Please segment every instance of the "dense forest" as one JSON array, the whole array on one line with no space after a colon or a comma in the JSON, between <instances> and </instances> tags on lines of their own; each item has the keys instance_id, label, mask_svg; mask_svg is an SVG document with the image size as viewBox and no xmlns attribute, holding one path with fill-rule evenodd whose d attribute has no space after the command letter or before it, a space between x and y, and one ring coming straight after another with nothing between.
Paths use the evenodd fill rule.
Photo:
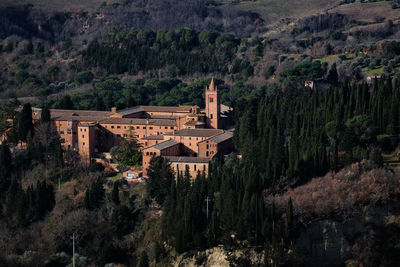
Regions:
<instances>
[{"instance_id":1,"label":"dense forest","mask_svg":"<svg viewBox=\"0 0 400 267\"><path fill-rule=\"evenodd\" d=\"M281 94L252 97L236 105L237 121L235 135L237 148L243 153L243 159L239 160L233 155L215 162L207 180L199 174L195 181L190 185L187 173L175 181L166 161L161 158L154 158L149 175L148 192L163 208L163 236L179 252L223 244L227 246L260 246L268 256L281 264L298 265L303 260L293 242L299 226L293 216L292 199L287 199L287 209L276 211L273 202L265 206L263 199L266 195L272 196L283 192L288 188L308 183L312 177L323 176L330 170L336 171L355 162L369 160L376 167L382 166L382 151L389 153L397 146L399 125L399 84L392 85L392 81L376 80L371 88L367 85L344 84L341 88L331 88L326 91L310 90ZM288 250L297 251L290 257L284 256ZM208 211L205 201L211 199ZM274 189L265 195L265 188Z\"/></svg>"},{"instance_id":2,"label":"dense forest","mask_svg":"<svg viewBox=\"0 0 400 267\"><path fill-rule=\"evenodd\" d=\"M216 32L210 31L198 33L192 29L182 29L178 30L162 30L156 31L144 30L124 32L118 31L105 35L97 42L92 43L83 54L84 62L89 66L97 66L106 70L110 73L120 74L126 72L131 74L135 74L139 71L153 70L167 67L170 76L198 73L219 73L224 74L228 72L233 73L247 71L250 76L253 70L249 69L249 62L234 57L235 54L240 44L240 40L232 35L224 34L220 34ZM234 64L228 71L228 65Z\"/></svg>"}]
</instances>

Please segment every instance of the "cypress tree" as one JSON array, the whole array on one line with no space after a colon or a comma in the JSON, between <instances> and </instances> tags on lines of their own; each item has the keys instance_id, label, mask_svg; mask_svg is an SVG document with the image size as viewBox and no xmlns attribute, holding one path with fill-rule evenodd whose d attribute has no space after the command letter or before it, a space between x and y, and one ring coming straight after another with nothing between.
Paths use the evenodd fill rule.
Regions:
<instances>
[{"instance_id":1,"label":"cypress tree","mask_svg":"<svg viewBox=\"0 0 400 267\"><path fill-rule=\"evenodd\" d=\"M112 193L111 197L112 201L115 205L119 205L120 203L119 192L119 188L117 183L115 182L114 181L113 190L112 188Z\"/></svg>"},{"instance_id":2,"label":"cypress tree","mask_svg":"<svg viewBox=\"0 0 400 267\"><path fill-rule=\"evenodd\" d=\"M51 116L49 108L47 106L45 107L41 110L41 122L44 123L49 123L51 118Z\"/></svg>"},{"instance_id":3,"label":"cypress tree","mask_svg":"<svg viewBox=\"0 0 400 267\"><path fill-rule=\"evenodd\" d=\"M34 135L32 119L32 111L31 106L28 102L27 104L24 104L22 111L18 114L17 127L19 141L20 140L25 142L29 132L32 136Z\"/></svg>"}]
</instances>

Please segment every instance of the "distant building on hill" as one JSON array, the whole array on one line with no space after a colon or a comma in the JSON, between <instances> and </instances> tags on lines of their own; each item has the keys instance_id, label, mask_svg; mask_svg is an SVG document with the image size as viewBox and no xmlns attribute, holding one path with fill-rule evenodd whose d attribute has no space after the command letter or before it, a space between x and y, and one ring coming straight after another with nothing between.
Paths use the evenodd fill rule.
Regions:
<instances>
[{"instance_id":1,"label":"distant building on hill","mask_svg":"<svg viewBox=\"0 0 400 267\"><path fill-rule=\"evenodd\" d=\"M197 171L208 173L208 163L216 155L233 151L232 132L222 130L232 124L232 108L220 104L220 93L212 78L210 85L205 90L205 109L201 110L199 106L138 106L117 111L115 107L110 111L67 110L55 109L50 109L51 119L51 126L54 132L60 137L61 143L65 150L74 150L78 152L82 160L89 162L98 152L107 152L113 147L119 145L121 139L134 135L143 147L143 170L145 174L152 155L164 156L169 160L175 172L185 171L187 165L194 177ZM34 109L32 113L35 125L40 124L40 109Z\"/></svg>"}]
</instances>

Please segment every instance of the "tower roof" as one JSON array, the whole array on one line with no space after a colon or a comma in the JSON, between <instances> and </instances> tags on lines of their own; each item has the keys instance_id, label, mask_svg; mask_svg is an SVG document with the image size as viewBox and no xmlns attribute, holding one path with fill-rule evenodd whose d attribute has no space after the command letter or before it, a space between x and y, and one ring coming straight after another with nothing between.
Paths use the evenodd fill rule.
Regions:
<instances>
[{"instance_id":1,"label":"tower roof","mask_svg":"<svg viewBox=\"0 0 400 267\"><path fill-rule=\"evenodd\" d=\"M214 91L215 89L214 79L212 76L211 82L209 87L209 91L210 90Z\"/></svg>"}]
</instances>

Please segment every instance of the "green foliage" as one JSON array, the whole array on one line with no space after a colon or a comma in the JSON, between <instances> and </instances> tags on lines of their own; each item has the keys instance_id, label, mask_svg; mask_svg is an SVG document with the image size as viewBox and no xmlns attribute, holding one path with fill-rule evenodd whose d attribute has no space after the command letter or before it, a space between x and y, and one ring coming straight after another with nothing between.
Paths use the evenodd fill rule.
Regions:
<instances>
[{"instance_id":1,"label":"green foliage","mask_svg":"<svg viewBox=\"0 0 400 267\"><path fill-rule=\"evenodd\" d=\"M113 186L111 197L112 202L116 205L119 205L120 204L119 191L119 187L117 183L114 183Z\"/></svg>"},{"instance_id":2,"label":"green foliage","mask_svg":"<svg viewBox=\"0 0 400 267\"><path fill-rule=\"evenodd\" d=\"M50 111L51 110L47 107L44 107L41 111L41 122L48 123L50 123L51 116Z\"/></svg>"},{"instance_id":3,"label":"green foliage","mask_svg":"<svg viewBox=\"0 0 400 267\"><path fill-rule=\"evenodd\" d=\"M60 71L59 67L54 65L53 66L49 66L46 70L46 75L50 80L54 81L59 73Z\"/></svg>"},{"instance_id":4,"label":"green foliage","mask_svg":"<svg viewBox=\"0 0 400 267\"><path fill-rule=\"evenodd\" d=\"M320 61L315 61L309 62L302 63L290 68L286 69L279 74L280 81L284 87L294 85L304 84L305 81L311 81L317 78L321 78L325 74Z\"/></svg>"},{"instance_id":5,"label":"green foliage","mask_svg":"<svg viewBox=\"0 0 400 267\"><path fill-rule=\"evenodd\" d=\"M89 71L83 71L85 72L81 72L75 75L74 80L75 84L79 85L91 82L94 77L92 73Z\"/></svg>"},{"instance_id":6,"label":"green foliage","mask_svg":"<svg viewBox=\"0 0 400 267\"><path fill-rule=\"evenodd\" d=\"M18 114L17 119L17 125L18 139L22 141L27 141L27 138L28 134L34 135L34 130L32 120L32 111L31 106L28 102L27 104L24 104L22 111Z\"/></svg>"},{"instance_id":7,"label":"green foliage","mask_svg":"<svg viewBox=\"0 0 400 267\"><path fill-rule=\"evenodd\" d=\"M118 74L126 72L133 74L143 71L173 67L178 71L173 74L185 75L183 74L203 73L222 72L223 74L228 72L228 66L232 61L241 41L232 35L225 34L221 35L215 32L210 32L198 33L192 29L185 28L173 30L160 30L156 31L146 30L140 30L124 32L111 32L105 35L98 41L91 43L88 48L83 54L84 60L88 66L96 66L105 69L110 73L114 73ZM242 72L240 68L237 72Z\"/></svg>"},{"instance_id":8,"label":"green foliage","mask_svg":"<svg viewBox=\"0 0 400 267\"><path fill-rule=\"evenodd\" d=\"M52 108L67 109L84 109L109 110L113 107L117 107L117 109L122 109L138 105L170 105L174 106L183 105L197 105L204 108L204 87L210 83L210 79L199 80L188 84L174 78L158 79L154 78L146 80L137 80L123 84L120 80L114 77L109 77L95 83L94 87L87 92L69 95L57 100L46 100L40 103L39 106L48 106ZM234 90L229 90L229 87L220 80L216 79L215 81L221 93L222 102L227 105L231 105L239 98L244 98L249 94L257 92L254 87L247 84L241 83L235 84ZM40 93L49 93L44 89L39 89Z\"/></svg>"},{"instance_id":9,"label":"green foliage","mask_svg":"<svg viewBox=\"0 0 400 267\"><path fill-rule=\"evenodd\" d=\"M17 65L17 69L22 70L26 70L29 66L29 62L25 60L20 61Z\"/></svg>"},{"instance_id":10,"label":"green foliage","mask_svg":"<svg viewBox=\"0 0 400 267\"><path fill-rule=\"evenodd\" d=\"M25 70L21 70L17 72L16 71L15 78L17 81L17 82L21 84L24 81L29 77L29 73Z\"/></svg>"},{"instance_id":11,"label":"green foliage","mask_svg":"<svg viewBox=\"0 0 400 267\"><path fill-rule=\"evenodd\" d=\"M398 133L400 122L398 103L400 99L400 85L393 86L391 81L380 81L375 84L373 91L369 89L367 85L353 85L345 84L340 88L331 88L323 91L317 90L298 92L290 92L280 95L266 97L261 101L255 98L251 98L244 103L237 103L235 110L240 115L236 120L235 143L243 155L243 159L256 167L256 172L262 181L263 187L271 185L285 177L295 181L305 181L311 177L323 175L330 169L336 169L344 164L348 164L355 160L367 159L373 148L381 146L376 140L376 134L391 132ZM339 161L339 152L345 152L346 161Z\"/></svg>"},{"instance_id":12,"label":"green foliage","mask_svg":"<svg viewBox=\"0 0 400 267\"><path fill-rule=\"evenodd\" d=\"M44 180L43 182L39 181L37 182L36 187L29 186L26 191L22 190L21 187L17 181L13 181L12 185L7 195L7 212L10 217L15 213L16 218L16 222L18 226L27 226L33 222L39 220L43 219L46 214L53 209L55 204L54 189L52 184L47 184Z\"/></svg>"},{"instance_id":13,"label":"green foliage","mask_svg":"<svg viewBox=\"0 0 400 267\"><path fill-rule=\"evenodd\" d=\"M174 180L174 176L173 172L169 163L165 158L161 157L153 157L150 162L150 165L147 171L148 173L147 187L146 188L149 195L156 200L159 205L163 204L167 196L172 184Z\"/></svg>"},{"instance_id":14,"label":"green foliage","mask_svg":"<svg viewBox=\"0 0 400 267\"><path fill-rule=\"evenodd\" d=\"M0 193L4 193L8 188L10 184L10 175L12 170L11 159L11 153L9 147L6 143L3 142L0 146Z\"/></svg>"},{"instance_id":15,"label":"green foliage","mask_svg":"<svg viewBox=\"0 0 400 267\"><path fill-rule=\"evenodd\" d=\"M99 208L103 200L105 195L105 191L103 185L103 181L101 178L97 178L90 186L86 191L85 196L84 202L86 208L91 210L94 209Z\"/></svg>"},{"instance_id":16,"label":"green foliage","mask_svg":"<svg viewBox=\"0 0 400 267\"><path fill-rule=\"evenodd\" d=\"M53 91L49 88L41 88L37 90L34 93L35 96L47 96L51 94L52 92Z\"/></svg>"},{"instance_id":17,"label":"green foliage","mask_svg":"<svg viewBox=\"0 0 400 267\"><path fill-rule=\"evenodd\" d=\"M119 162L126 166L132 166L139 165L141 162L141 158L142 154L140 150L141 145L138 142L136 136L132 133L131 129L128 134L129 136L125 138L121 138L121 141L118 147L114 148L113 147L113 151L110 151L113 157L114 158Z\"/></svg>"},{"instance_id":18,"label":"green foliage","mask_svg":"<svg viewBox=\"0 0 400 267\"><path fill-rule=\"evenodd\" d=\"M111 222L119 238L126 234L133 231L135 224L137 219L138 213L131 210L128 206L124 205L118 205L113 211Z\"/></svg>"}]
</instances>

